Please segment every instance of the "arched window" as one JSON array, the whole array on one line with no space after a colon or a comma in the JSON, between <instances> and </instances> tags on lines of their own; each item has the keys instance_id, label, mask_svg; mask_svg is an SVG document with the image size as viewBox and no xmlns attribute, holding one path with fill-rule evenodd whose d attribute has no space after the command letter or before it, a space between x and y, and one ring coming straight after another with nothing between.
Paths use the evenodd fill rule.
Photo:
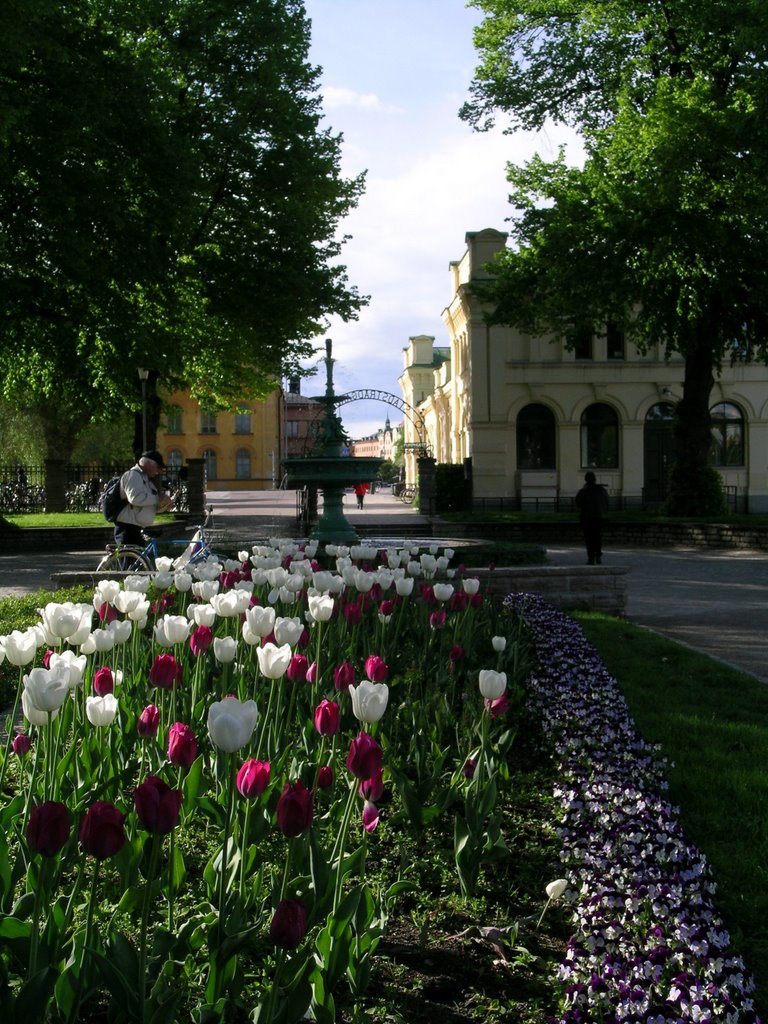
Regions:
<instances>
[{"instance_id":1,"label":"arched window","mask_svg":"<svg viewBox=\"0 0 768 1024\"><path fill-rule=\"evenodd\" d=\"M203 456L205 467L205 473L208 480L217 480L217 459L216 452L211 449L207 449L203 452Z\"/></svg>"},{"instance_id":2,"label":"arched window","mask_svg":"<svg viewBox=\"0 0 768 1024\"><path fill-rule=\"evenodd\" d=\"M532 403L521 410L517 418L517 470L549 470L556 468L555 418L550 409L541 403Z\"/></svg>"},{"instance_id":3,"label":"arched window","mask_svg":"<svg viewBox=\"0 0 768 1024\"><path fill-rule=\"evenodd\" d=\"M618 468L618 420L615 411L606 403L593 403L583 413L581 419L581 468Z\"/></svg>"},{"instance_id":4,"label":"arched window","mask_svg":"<svg viewBox=\"0 0 768 1024\"><path fill-rule=\"evenodd\" d=\"M234 432L237 434L249 434L252 432L251 425L251 410L246 406L240 406L235 414L234 421Z\"/></svg>"},{"instance_id":5,"label":"arched window","mask_svg":"<svg viewBox=\"0 0 768 1024\"><path fill-rule=\"evenodd\" d=\"M182 418L182 409L178 406L170 406L166 412L166 425L165 429L167 434L179 434L183 433Z\"/></svg>"},{"instance_id":6,"label":"arched window","mask_svg":"<svg viewBox=\"0 0 768 1024\"><path fill-rule=\"evenodd\" d=\"M741 410L734 403L722 402L712 407L710 411L712 440L710 457L712 465L717 467L745 466L744 421Z\"/></svg>"},{"instance_id":7,"label":"arched window","mask_svg":"<svg viewBox=\"0 0 768 1024\"><path fill-rule=\"evenodd\" d=\"M251 479L251 454L246 448L237 449L236 456L235 471L236 479L243 480L247 480Z\"/></svg>"},{"instance_id":8,"label":"arched window","mask_svg":"<svg viewBox=\"0 0 768 1024\"><path fill-rule=\"evenodd\" d=\"M170 449L165 454L165 462L167 467L173 474L178 475L178 472L182 465L183 461L183 457L181 451L177 449Z\"/></svg>"}]
</instances>

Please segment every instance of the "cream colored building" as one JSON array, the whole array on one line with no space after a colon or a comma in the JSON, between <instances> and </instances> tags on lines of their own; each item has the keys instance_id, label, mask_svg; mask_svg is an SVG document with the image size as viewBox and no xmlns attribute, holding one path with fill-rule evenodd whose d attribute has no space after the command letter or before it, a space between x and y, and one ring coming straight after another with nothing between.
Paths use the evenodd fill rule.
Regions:
<instances>
[{"instance_id":1,"label":"cream colored building","mask_svg":"<svg viewBox=\"0 0 768 1024\"><path fill-rule=\"evenodd\" d=\"M443 312L448 344L436 346L432 336L413 336L404 350L404 370L399 380L405 402L416 407L424 420L427 438L420 438L412 421L405 418L406 483L416 484L416 446L424 439L438 463L463 463L472 476L474 500L500 498L519 500L524 507L546 507L569 501L583 483L584 471L592 468L617 505L650 506L664 499L667 473L673 453L672 426L674 403L682 396L683 362L677 355L666 361L662 349L642 354L609 324L576 338L575 348L568 349L564 338L530 337L511 327L486 325L483 304L470 293L469 283L487 278L484 265L507 241L506 233L490 229L466 234L467 249L461 259L450 264L451 301ZM768 512L768 367L758 364L724 365L713 390L711 404L714 462L722 476L731 505L741 511Z\"/></svg>"}]
</instances>

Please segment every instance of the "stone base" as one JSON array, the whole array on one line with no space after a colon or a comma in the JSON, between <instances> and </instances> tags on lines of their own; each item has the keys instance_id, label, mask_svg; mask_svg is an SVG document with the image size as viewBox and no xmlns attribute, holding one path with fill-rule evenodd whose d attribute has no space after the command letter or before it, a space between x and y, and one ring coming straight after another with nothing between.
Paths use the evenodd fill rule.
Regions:
<instances>
[{"instance_id":1,"label":"stone base","mask_svg":"<svg viewBox=\"0 0 768 1024\"><path fill-rule=\"evenodd\" d=\"M468 575L477 577L481 582L481 588L501 602L509 593L526 592L539 595L550 604L562 610L575 609L587 609L622 617L626 614L627 600L627 568L618 566L550 566L498 567L492 570L486 568L468 570Z\"/></svg>"}]
</instances>

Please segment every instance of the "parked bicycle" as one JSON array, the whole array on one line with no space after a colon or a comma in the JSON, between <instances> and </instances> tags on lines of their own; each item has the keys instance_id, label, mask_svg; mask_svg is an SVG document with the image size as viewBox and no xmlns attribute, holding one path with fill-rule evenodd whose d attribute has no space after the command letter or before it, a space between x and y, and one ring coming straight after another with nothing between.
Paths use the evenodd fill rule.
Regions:
<instances>
[{"instance_id":1,"label":"parked bicycle","mask_svg":"<svg viewBox=\"0 0 768 1024\"><path fill-rule=\"evenodd\" d=\"M147 544L142 548L137 545L118 545L111 543L107 545L106 553L97 566L97 572L131 572L156 571L158 556L164 553L167 548L185 548L173 561L174 570L196 565L209 559L213 559L223 562L226 556L215 553L210 548L210 533L213 527L213 508L208 506L204 521L195 531L191 539L187 537L181 538L167 537L148 529L141 532Z\"/></svg>"}]
</instances>

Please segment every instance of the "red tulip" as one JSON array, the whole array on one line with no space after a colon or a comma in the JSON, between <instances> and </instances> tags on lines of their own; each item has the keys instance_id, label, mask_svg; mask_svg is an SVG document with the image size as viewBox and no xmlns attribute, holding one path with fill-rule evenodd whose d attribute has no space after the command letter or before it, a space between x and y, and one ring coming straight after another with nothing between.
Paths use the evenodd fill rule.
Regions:
<instances>
[{"instance_id":1,"label":"red tulip","mask_svg":"<svg viewBox=\"0 0 768 1024\"><path fill-rule=\"evenodd\" d=\"M317 780L317 789L324 790L329 788L332 786L334 777L333 768L327 764L319 768Z\"/></svg>"},{"instance_id":2,"label":"red tulip","mask_svg":"<svg viewBox=\"0 0 768 1024\"><path fill-rule=\"evenodd\" d=\"M473 779L477 764L477 759L473 758L468 758L463 767L462 772L465 777L469 779Z\"/></svg>"},{"instance_id":3,"label":"red tulip","mask_svg":"<svg viewBox=\"0 0 768 1024\"><path fill-rule=\"evenodd\" d=\"M104 666L98 669L94 675L93 682L93 689L96 695L101 696L113 693L114 689L114 677L110 666Z\"/></svg>"},{"instance_id":4,"label":"red tulip","mask_svg":"<svg viewBox=\"0 0 768 1024\"><path fill-rule=\"evenodd\" d=\"M189 726L178 721L169 729L168 744L168 758L174 764L185 769L189 769L197 756L197 742L193 731Z\"/></svg>"},{"instance_id":5,"label":"red tulip","mask_svg":"<svg viewBox=\"0 0 768 1024\"><path fill-rule=\"evenodd\" d=\"M378 683L387 681L388 675L388 667L384 661L377 655L371 655L366 659L365 666L365 672L368 679L372 682Z\"/></svg>"},{"instance_id":6,"label":"red tulip","mask_svg":"<svg viewBox=\"0 0 768 1024\"><path fill-rule=\"evenodd\" d=\"M462 660L465 656L465 650L460 644L454 644L449 653L449 660L452 662L456 662Z\"/></svg>"},{"instance_id":7,"label":"red tulip","mask_svg":"<svg viewBox=\"0 0 768 1024\"><path fill-rule=\"evenodd\" d=\"M17 733L14 737L12 743L12 751L19 756L26 755L30 750L32 745L30 737L25 733Z\"/></svg>"},{"instance_id":8,"label":"red tulip","mask_svg":"<svg viewBox=\"0 0 768 1024\"><path fill-rule=\"evenodd\" d=\"M358 625L361 621L362 617L362 601L357 601L343 605L343 613L347 623L350 626Z\"/></svg>"},{"instance_id":9,"label":"red tulip","mask_svg":"<svg viewBox=\"0 0 768 1024\"><path fill-rule=\"evenodd\" d=\"M156 705L150 703L142 712L137 721L137 733L142 738L154 738L157 734L160 718L160 712Z\"/></svg>"},{"instance_id":10,"label":"red tulip","mask_svg":"<svg viewBox=\"0 0 768 1024\"><path fill-rule=\"evenodd\" d=\"M269 762L264 762L253 759L249 759L243 763L237 774L236 783L237 789L241 796L247 799L255 799L263 793L269 784L271 767Z\"/></svg>"},{"instance_id":11,"label":"red tulip","mask_svg":"<svg viewBox=\"0 0 768 1024\"><path fill-rule=\"evenodd\" d=\"M276 812L278 828L289 838L297 836L308 830L311 825L313 816L313 803L311 791L306 788L301 780L294 783L286 783L278 800Z\"/></svg>"},{"instance_id":12,"label":"red tulip","mask_svg":"<svg viewBox=\"0 0 768 1024\"><path fill-rule=\"evenodd\" d=\"M392 615L394 610L394 602L388 599L381 602L379 607L379 611L383 616L387 617Z\"/></svg>"},{"instance_id":13,"label":"red tulip","mask_svg":"<svg viewBox=\"0 0 768 1024\"><path fill-rule=\"evenodd\" d=\"M340 724L340 714L339 705L334 701L323 699L315 709L314 718L315 727L318 733L322 736L333 736L338 732Z\"/></svg>"},{"instance_id":14,"label":"red tulip","mask_svg":"<svg viewBox=\"0 0 768 1024\"><path fill-rule=\"evenodd\" d=\"M379 812L375 804L370 801L366 800L364 804L362 815L362 820L365 831L369 833L374 831L378 825L379 821Z\"/></svg>"},{"instance_id":15,"label":"red tulip","mask_svg":"<svg viewBox=\"0 0 768 1024\"><path fill-rule=\"evenodd\" d=\"M164 689L169 689L182 681L182 667L171 654L165 653L156 656L149 672L149 679L152 684Z\"/></svg>"},{"instance_id":16,"label":"red tulip","mask_svg":"<svg viewBox=\"0 0 768 1024\"><path fill-rule=\"evenodd\" d=\"M64 804L52 801L47 801L34 807L30 814L26 835L29 846L33 853L39 853L46 857L53 857L59 852L68 840L70 833L70 824L68 811Z\"/></svg>"},{"instance_id":17,"label":"red tulip","mask_svg":"<svg viewBox=\"0 0 768 1024\"><path fill-rule=\"evenodd\" d=\"M443 610L436 610L429 615L429 627L434 630L439 630L444 628L446 620L446 612Z\"/></svg>"},{"instance_id":18,"label":"red tulip","mask_svg":"<svg viewBox=\"0 0 768 1024\"><path fill-rule=\"evenodd\" d=\"M98 610L98 617L100 622L106 622L108 623L117 619L118 618L118 614L115 608L107 602L102 602Z\"/></svg>"},{"instance_id":19,"label":"red tulip","mask_svg":"<svg viewBox=\"0 0 768 1024\"><path fill-rule=\"evenodd\" d=\"M360 779L368 779L375 775L382 767L382 750L377 741L366 732L361 732L352 740L346 762L347 768L352 775Z\"/></svg>"},{"instance_id":20,"label":"red tulip","mask_svg":"<svg viewBox=\"0 0 768 1024\"><path fill-rule=\"evenodd\" d=\"M302 941L307 931L307 912L301 901L282 899L276 908L269 930L270 938L273 944L288 949L296 948Z\"/></svg>"},{"instance_id":21,"label":"red tulip","mask_svg":"<svg viewBox=\"0 0 768 1024\"><path fill-rule=\"evenodd\" d=\"M198 625L192 632L189 639L189 645L192 652L195 656L201 656L206 654L213 640L213 632L210 627L203 625Z\"/></svg>"},{"instance_id":22,"label":"red tulip","mask_svg":"<svg viewBox=\"0 0 768 1024\"><path fill-rule=\"evenodd\" d=\"M486 709L492 718L500 717L509 711L509 701L506 692L499 697L493 700L485 699L484 704Z\"/></svg>"},{"instance_id":23,"label":"red tulip","mask_svg":"<svg viewBox=\"0 0 768 1024\"><path fill-rule=\"evenodd\" d=\"M353 664L349 662L345 662L334 669L334 684L336 689L341 692L346 692L350 685L354 685L355 681L355 672Z\"/></svg>"},{"instance_id":24,"label":"red tulip","mask_svg":"<svg viewBox=\"0 0 768 1024\"><path fill-rule=\"evenodd\" d=\"M166 834L172 831L178 823L183 794L181 790L173 790L162 780L154 776L148 776L133 792L134 805L141 826L148 831L157 834Z\"/></svg>"},{"instance_id":25,"label":"red tulip","mask_svg":"<svg viewBox=\"0 0 768 1024\"><path fill-rule=\"evenodd\" d=\"M468 595L463 591L455 591L450 598L449 606L450 610L460 612L465 610L468 604Z\"/></svg>"},{"instance_id":26,"label":"red tulip","mask_svg":"<svg viewBox=\"0 0 768 1024\"><path fill-rule=\"evenodd\" d=\"M358 790L359 795L365 799L375 802L379 800L383 794L384 790L383 775L383 771L381 768L369 778L362 780L359 785Z\"/></svg>"},{"instance_id":27,"label":"red tulip","mask_svg":"<svg viewBox=\"0 0 768 1024\"><path fill-rule=\"evenodd\" d=\"M306 681L308 672L309 664L306 656L299 654L293 654L288 665L286 672L286 676L290 681L302 683Z\"/></svg>"},{"instance_id":28,"label":"red tulip","mask_svg":"<svg viewBox=\"0 0 768 1024\"><path fill-rule=\"evenodd\" d=\"M102 860L109 858L121 850L126 840L124 825L125 815L112 804L105 801L96 801L88 810L80 828L79 839L84 852Z\"/></svg>"}]
</instances>

